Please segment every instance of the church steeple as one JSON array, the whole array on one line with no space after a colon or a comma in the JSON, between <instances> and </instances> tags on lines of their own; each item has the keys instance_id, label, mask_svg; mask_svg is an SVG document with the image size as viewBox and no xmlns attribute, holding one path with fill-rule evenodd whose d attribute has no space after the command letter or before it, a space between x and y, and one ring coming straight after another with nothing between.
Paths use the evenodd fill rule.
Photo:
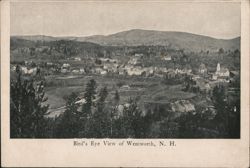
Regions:
<instances>
[{"instance_id":1,"label":"church steeple","mask_svg":"<svg viewBox=\"0 0 250 168\"><path fill-rule=\"evenodd\" d=\"M220 72L220 63L218 63L217 66L217 70L215 71Z\"/></svg>"}]
</instances>

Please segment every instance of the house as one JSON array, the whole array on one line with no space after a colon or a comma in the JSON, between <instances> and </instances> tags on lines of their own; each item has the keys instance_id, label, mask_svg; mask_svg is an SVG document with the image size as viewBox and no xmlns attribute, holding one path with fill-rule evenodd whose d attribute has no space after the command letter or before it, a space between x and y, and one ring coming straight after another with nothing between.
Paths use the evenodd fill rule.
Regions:
<instances>
[{"instance_id":1,"label":"house","mask_svg":"<svg viewBox=\"0 0 250 168\"><path fill-rule=\"evenodd\" d=\"M98 67L96 68L95 68L94 72L99 74L104 70L102 68Z\"/></svg>"},{"instance_id":2,"label":"house","mask_svg":"<svg viewBox=\"0 0 250 168\"><path fill-rule=\"evenodd\" d=\"M81 58L79 57L75 57L74 60L77 61L81 61Z\"/></svg>"},{"instance_id":3,"label":"house","mask_svg":"<svg viewBox=\"0 0 250 168\"><path fill-rule=\"evenodd\" d=\"M36 75L37 73L37 67L29 69L28 68L27 74L32 75Z\"/></svg>"},{"instance_id":4,"label":"house","mask_svg":"<svg viewBox=\"0 0 250 168\"><path fill-rule=\"evenodd\" d=\"M23 67L22 65L21 70L21 71L23 74L27 74L28 72L28 68L27 67Z\"/></svg>"},{"instance_id":5,"label":"house","mask_svg":"<svg viewBox=\"0 0 250 168\"><path fill-rule=\"evenodd\" d=\"M139 58L135 57L137 58L131 58L128 62L128 64L135 65L137 65L141 63L139 60Z\"/></svg>"},{"instance_id":6,"label":"house","mask_svg":"<svg viewBox=\"0 0 250 168\"><path fill-rule=\"evenodd\" d=\"M230 77L233 78L239 76L239 71L230 71Z\"/></svg>"},{"instance_id":7,"label":"house","mask_svg":"<svg viewBox=\"0 0 250 168\"><path fill-rule=\"evenodd\" d=\"M224 77L229 77L230 73L228 69L226 68L224 69L222 69L218 72L217 73L219 76Z\"/></svg>"},{"instance_id":8,"label":"house","mask_svg":"<svg viewBox=\"0 0 250 168\"><path fill-rule=\"evenodd\" d=\"M183 74L191 74L192 70L193 69L184 68L182 71Z\"/></svg>"},{"instance_id":9,"label":"house","mask_svg":"<svg viewBox=\"0 0 250 168\"><path fill-rule=\"evenodd\" d=\"M130 86L128 85L124 85L120 88L123 90L127 90L130 89Z\"/></svg>"},{"instance_id":10,"label":"house","mask_svg":"<svg viewBox=\"0 0 250 168\"><path fill-rule=\"evenodd\" d=\"M217 67L215 74L219 76L220 77L229 77L230 75L230 73L228 69L226 68L221 68L219 63L218 62Z\"/></svg>"},{"instance_id":11,"label":"house","mask_svg":"<svg viewBox=\"0 0 250 168\"><path fill-rule=\"evenodd\" d=\"M119 64L113 63L106 63L103 65L103 69L107 70L109 72L117 72L118 70Z\"/></svg>"},{"instance_id":12,"label":"house","mask_svg":"<svg viewBox=\"0 0 250 168\"><path fill-rule=\"evenodd\" d=\"M107 71L105 70L103 70L99 73L102 75L106 75L107 73Z\"/></svg>"},{"instance_id":13,"label":"house","mask_svg":"<svg viewBox=\"0 0 250 168\"><path fill-rule=\"evenodd\" d=\"M67 69L63 68L61 69L61 73L67 73L69 71Z\"/></svg>"},{"instance_id":14,"label":"house","mask_svg":"<svg viewBox=\"0 0 250 168\"><path fill-rule=\"evenodd\" d=\"M142 72L146 72L141 68L139 67L135 67L133 68L127 69L127 74L131 76L134 75L141 75L144 73Z\"/></svg>"},{"instance_id":15,"label":"house","mask_svg":"<svg viewBox=\"0 0 250 168\"><path fill-rule=\"evenodd\" d=\"M126 74L124 70L120 69L119 68L118 74L121 75L125 75Z\"/></svg>"},{"instance_id":16,"label":"house","mask_svg":"<svg viewBox=\"0 0 250 168\"><path fill-rule=\"evenodd\" d=\"M172 59L170 55L165 55L161 57L162 60L167 61L171 61Z\"/></svg>"},{"instance_id":17,"label":"house","mask_svg":"<svg viewBox=\"0 0 250 168\"><path fill-rule=\"evenodd\" d=\"M16 71L16 66L10 65L11 69L11 71Z\"/></svg>"},{"instance_id":18,"label":"house","mask_svg":"<svg viewBox=\"0 0 250 168\"><path fill-rule=\"evenodd\" d=\"M205 64L202 63L199 67L199 70L198 70L201 75L206 75L208 71L205 65Z\"/></svg>"},{"instance_id":19,"label":"house","mask_svg":"<svg viewBox=\"0 0 250 168\"><path fill-rule=\"evenodd\" d=\"M177 68L175 70L175 74L178 74L182 72L182 70Z\"/></svg>"},{"instance_id":20,"label":"house","mask_svg":"<svg viewBox=\"0 0 250 168\"><path fill-rule=\"evenodd\" d=\"M178 100L172 103L170 103L172 113L173 112L182 112L180 113L187 112L194 112L195 110L195 108L193 104L189 102L191 101L188 100Z\"/></svg>"},{"instance_id":21,"label":"house","mask_svg":"<svg viewBox=\"0 0 250 168\"><path fill-rule=\"evenodd\" d=\"M168 71L166 67L159 67L159 69L158 69L160 73L167 73Z\"/></svg>"},{"instance_id":22,"label":"house","mask_svg":"<svg viewBox=\"0 0 250 168\"><path fill-rule=\"evenodd\" d=\"M85 69L84 68L80 68L80 70L79 70L81 74L85 73Z\"/></svg>"},{"instance_id":23,"label":"house","mask_svg":"<svg viewBox=\"0 0 250 168\"><path fill-rule=\"evenodd\" d=\"M192 75L192 80L197 81L195 80L202 78L198 75Z\"/></svg>"},{"instance_id":24,"label":"house","mask_svg":"<svg viewBox=\"0 0 250 168\"><path fill-rule=\"evenodd\" d=\"M230 71L230 83L231 83L237 84L237 82L239 86L240 82L240 75L239 71Z\"/></svg>"},{"instance_id":25,"label":"house","mask_svg":"<svg viewBox=\"0 0 250 168\"><path fill-rule=\"evenodd\" d=\"M146 67L145 69L144 67L145 74L146 76L150 76L154 74L154 68L152 67Z\"/></svg>"},{"instance_id":26,"label":"house","mask_svg":"<svg viewBox=\"0 0 250 168\"><path fill-rule=\"evenodd\" d=\"M46 65L48 66L52 66L54 64L51 62L47 62Z\"/></svg>"},{"instance_id":27,"label":"house","mask_svg":"<svg viewBox=\"0 0 250 168\"><path fill-rule=\"evenodd\" d=\"M100 61L104 62L117 63L119 61L117 59L105 58L101 58L98 60L102 60Z\"/></svg>"},{"instance_id":28,"label":"house","mask_svg":"<svg viewBox=\"0 0 250 168\"><path fill-rule=\"evenodd\" d=\"M80 72L80 70L79 69L75 69L71 71L73 72L71 73L79 74Z\"/></svg>"},{"instance_id":29,"label":"house","mask_svg":"<svg viewBox=\"0 0 250 168\"><path fill-rule=\"evenodd\" d=\"M70 64L66 63L65 62L62 66L62 68L69 68L70 66Z\"/></svg>"},{"instance_id":30,"label":"house","mask_svg":"<svg viewBox=\"0 0 250 168\"><path fill-rule=\"evenodd\" d=\"M87 101L83 98L75 102L75 104L85 104L86 102Z\"/></svg>"},{"instance_id":31,"label":"house","mask_svg":"<svg viewBox=\"0 0 250 168\"><path fill-rule=\"evenodd\" d=\"M134 53L136 54L133 56L137 57L141 57L139 58L143 57L143 54L142 53Z\"/></svg>"},{"instance_id":32,"label":"house","mask_svg":"<svg viewBox=\"0 0 250 168\"><path fill-rule=\"evenodd\" d=\"M218 79L218 75L214 74L212 76L212 80L217 80Z\"/></svg>"},{"instance_id":33,"label":"house","mask_svg":"<svg viewBox=\"0 0 250 168\"><path fill-rule=\"evenodd\" d=\"M174 70L171 69L170 71L169 69L166 75L167 80L168 79L171 79L175 78L176 74Z\"/></svg>"}]
</instances>

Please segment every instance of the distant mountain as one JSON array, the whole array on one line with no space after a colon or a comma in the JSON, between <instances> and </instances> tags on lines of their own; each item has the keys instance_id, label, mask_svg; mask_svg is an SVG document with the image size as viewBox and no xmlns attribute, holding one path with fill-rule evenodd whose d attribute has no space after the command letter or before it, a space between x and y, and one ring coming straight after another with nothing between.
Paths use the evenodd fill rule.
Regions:
<instances>
[{"instance_id":1,"label":"distant mountain","mask_svg":"<svg viewBox=\"0 0 250 168\"><path fill-rule=\"evenodd\" d=\"M240 49L240 37L235 38L226 40L222 39L216 39L211 37L182 32L163 31L145 30L136 29L132 30L126 31L106 36L94 36L86 37L82 39L81 38L77 38L78 41L87 41L103 45L120 46L124 45L129 46L147 45L161 45L166 46L164 45L170 46L173 48L190 50L194 51L207 50L218 50L219 48L223 48L226 50L231 49L229 50Z\"/></svg>"},{"instance_id":2,"label":"distant mountain","mask_svg":"<svg viewBox=\"0 0 250 168\"><path fill-rule=\"evenodd\" d=\"M29 37L21 38L20 36L18 37L11 37L10 41L10 45L11 49L14 49L20 47L27 47L31 48L32 47L34 48L44 46L52 47L53 46L66 46L69 48L86 48L84 49L91 48L97 48L101 47L100 45L95 43L84 41L82 42L74 40L76 39L71 40L71 38L64 38L48 37L48 36L42 40L41 39L41 38L37 36L34 38L30 36ZM41 41L40 43L36 43L37 41Z\"/></svg>"},{"instance_id":3,"label":"distant mountain","mask_svg":"<svg viewBox=\"0 0 250 168\"><path fill-rule=\"evenodd\" d=\"M134 30L125 31L105 36L101 35L90 36L86 37L61 37L39 36L18 36L18 38L35 41L39 40L50 41L58 40L62 39L69 40L74 40L84 42L90 42L95 43L100 45L111 46L135 46L146 45L144 46L157 45L168 46L175 49L183 49L192 51L209 50L217 50L222 47L225 50L231 50L240 49L240 37L232 39L218 39L206 36L182 32L166 31L145 30L137 29L132 29Z\"/></svg>"},{"instance_id":4,"label":"distant mountain","mask_svg":"<svg viewBox=\"0 0 250 168\"><path fill-rule=\"evenodd\" d=\"M54 41L58 39L55 37L49 36L39 35L35 35L33 36L12 36L12 39L15 39L13 40L18 39L22 39L32 41Z\"/></svg>"},{"instance_id":5,"label":"distant mountain","mask_svg":"<svg viewBox=\"0 0 250 168\"><path fill-rule=\"evenodd\" d=\"M66 40L75 40L78 38L76 37L55 37L51 36L39 35L27 36L29 35L25 36L12 36L11 39L22 39L32 41L44 41L48 42L51 41Z\"/></svg>"}]
</instances>

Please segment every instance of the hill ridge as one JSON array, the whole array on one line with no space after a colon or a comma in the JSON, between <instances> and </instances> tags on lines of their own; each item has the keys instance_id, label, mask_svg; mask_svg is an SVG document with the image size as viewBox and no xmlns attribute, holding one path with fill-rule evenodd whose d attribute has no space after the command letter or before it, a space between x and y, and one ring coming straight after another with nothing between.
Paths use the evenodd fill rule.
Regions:
<instances>
[{"instance_id":1,"label":"hill ridge","mask_svg":"<svg viewBox=\"0 0 250 168\"><path fill-rule=\"evenodd\" d=\"M130 29L132 30L127 30L108 35L97 35L78 37L71 36L59 37L48 36L44 35L26 36L13 36L10 38L19 38L28 40L32 41L36 41L40 40L45 41L68 40L76 41L81 42L89 42L94 43L105 46L141 46L139 45L149 46L153 45L154 46L158 45L165 46L170 46L175 49L181 49L193 51L208 50L217 50L220 48L224 48L225 50L229 50L240 49L240 37L236 37L231 39L218 39L213 37L195 34L186 32L172 31L160 31L154 30L134 29Z\"/></svg>"}]
</instances>

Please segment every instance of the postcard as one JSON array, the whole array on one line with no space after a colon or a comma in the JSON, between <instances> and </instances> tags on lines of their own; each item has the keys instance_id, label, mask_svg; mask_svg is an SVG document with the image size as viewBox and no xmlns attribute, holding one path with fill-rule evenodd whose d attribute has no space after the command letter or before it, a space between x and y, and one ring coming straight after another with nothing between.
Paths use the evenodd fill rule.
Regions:
<instances>
[{"instance_id":1,"label":"postcard","mask_svg":"<svg viewBox=\"0 0 250 168\"><path fill-rule=\"evenodd\" d=\"M7 167L88 167L93 166L132 167L249 167L249 161L249 5L249 1L239 0L219 1L183 1L161 0L157 1L145 0L131 1L95 0L77 1L3 0L1 4L1 126L2 166Z\"/></svg>"}]
</instances>

